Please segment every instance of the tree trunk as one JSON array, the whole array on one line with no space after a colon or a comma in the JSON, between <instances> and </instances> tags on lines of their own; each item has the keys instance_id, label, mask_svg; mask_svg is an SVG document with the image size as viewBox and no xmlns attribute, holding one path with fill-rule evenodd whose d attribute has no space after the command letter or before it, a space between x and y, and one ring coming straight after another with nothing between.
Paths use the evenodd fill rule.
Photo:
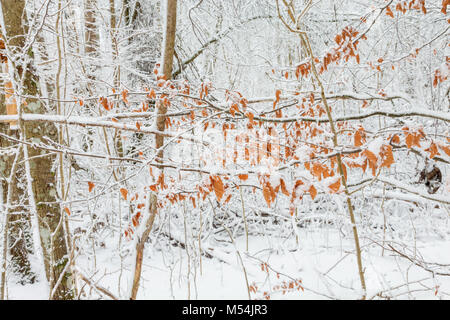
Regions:
<instances>
[{"instance_id":1,"label":"tree trunk","mask_svg":"<svg viewBox=\"0 0 450 320\"><path fill-rule=\"evenodd\" d=\"M177 9L177 0L167 0L166 5L166 28L163 43L164 47L162 48L163 52L162 68L162 72L166 77L169 81L171 78L173 67L173 58L175 50L176 21ZM167 112L167 107L162 104L158 105L156 124L158 131L164 132L165 128L165 122L166 118L165 116ZM164 136L160 135L156 135L156 148L157 150L164 145ZM162 163L163 157L163 150L158 150L158 158Z\"/></svg>"},{"instance_id":2,"label":"tree trunk","mask_svg":"<svg viewBox=\"0 0 450 320\"><path fill-rule=\"evenodd\" d=\"M97 48L98 50L98 40L99 42L98 31L96 26L95 5L95 0L85 0L85 8L84 12L85 18L85 54L88 56L98 56ZM90 77L90 71L89 69L88 74Z\"/></svg>"},{"instance_id":3,"label":"tree trunk","mask_svg":"<svg viewBox=\"0 0 450 320\"><path fill-rule=\"evenodd\" d=\"M162 48L163 52L162 71L167 78L168 81L171 77L173 66L173 61L175 41L176 30L177 0L166 0L166 26L163 43L164 47ZM136 299L140 281L145 243L150 233L157 211L157 196L152 194L149 201L150 203L148 213L150 215L147 220L145 231L136 244L136 253L134 274L130 299L132 300ZM156 121L157 129L162 132L165 130L165 122L167 109L162 103L157 103L157 116ZM164 145L164 137L161 135L156 135L155 145L157 150ZM163 150L159 150L157 161L162 163L164 154Z\"/></svg>"},{"instance_id":4,"label":"tree trunk","mask_svg":"<svg viewBox=\"0 0 450 320\"><path fill-rule=\"evenodd\" d=\"M30 148L28 152L30 172L32 180L31 184L34 202L29 205L36 205L36 211L39 221L38 225L43 253L46 275L52 291L55 284L68 261L68 255L62 223L62 214L56 197L57 193L57 183L56 174L52 168L56 155L45 155L46 151ZM23 16L25 1L7 0L1 0L5 30L10 50L18 55L21 49L25 47L25 36L28 30L24 21L26 15ZM15 65L16 76L23 79L23 86L18 90L20 94L28 96L39 96L38 85L39 79L33 72L33 54L31 49L21 54L28 55L28 65ZM58 136L58 131L55 125L49 123L45 125L31 122L21 125L22 138L28 140L32 139L34 143L41 141L44 136L57 142ZM54 299L72 299L72 280L68 272L63 277L54 295ZM22 107L23 113L37 113L42 114L46 113L46 108L38 99L28 98Z\"/></svg>"},{"instance_id":5,"label":"tree trunk","mask_svg":"<svg viewBox=\"0 0 450 320\"><path fill-rule=\"evenodd\" d=\"M8 211L8 215L5 219L7 227L6 233L8 250L11 256L12 269L20 278L19 283L34 283L35 277L31 269L29 255L32 251L31 248L32 244L30 234L30 218L24 206L24 196L27 192L23 188L20 182L20 175L23 171L23 166L19 166L13 176L13 180L9 183L5 179L10 176L14 155L5 155L0 156L0 175L3 205L6 205L7 199L8 189L11 188L11 202ZM0 123L0 132L17 138L17 132L10 130L8 123ZM15 145L6 139L0 137L0 148L10 148ZM5 114L5 109L4 98L0 103L0 114ZM23 157L19 157L20 162Z\"/></svg>"}]
</instances>

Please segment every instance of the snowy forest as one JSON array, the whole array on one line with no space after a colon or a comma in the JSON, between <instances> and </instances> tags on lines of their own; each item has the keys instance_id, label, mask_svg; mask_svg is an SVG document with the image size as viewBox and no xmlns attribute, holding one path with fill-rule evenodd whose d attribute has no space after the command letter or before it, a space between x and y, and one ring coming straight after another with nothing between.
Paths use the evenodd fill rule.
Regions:
<instances>
[{"instance_id":1,"label":"snowy forest","mask_svg":"<svg viewBox=\"0 0 450 320\"><path fill-rule=\"evenodd\" d=\"M0 300L196 300L200 299L227 300L366 300L417 299L450 300L450 4L447 0L0 0L0 272Z\"/></svg>"}]
</instances>

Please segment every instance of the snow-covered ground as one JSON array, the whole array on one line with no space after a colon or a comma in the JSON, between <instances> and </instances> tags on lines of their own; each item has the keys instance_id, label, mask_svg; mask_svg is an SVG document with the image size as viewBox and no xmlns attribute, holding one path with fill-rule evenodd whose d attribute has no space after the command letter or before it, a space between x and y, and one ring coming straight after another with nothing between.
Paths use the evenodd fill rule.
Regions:
<instances>
[{"instance_id":1,"label":"snow-covered ground","mask_svg":"<svg viewBox=\"0 0 450 320\"><path fill-rule=\"evenodd\" d=\"M204 254L201 259L201 271L198 252L188 252L180 246L174 246L169 249L161 250L148 244L145 254L143 274L138 299L248 299L247 282L250 288L252 299L351 299L361 298L360 281L352 242L334 230L308 231L302 228L298 245L295 238L287 239L279 239L263 237L250 237L249 242L249 252L245 252L245 237L235 239L247 276L247 281L240 260L233 245L229 244L214 248L204 248L212 255L207 258ZM363 239L363 257L368 299L450 299L450 277L435 275L396 253L381 248ZM78 261L81 270L89 274L89 266L96 265L96 271L92 278L96 284L119 296L124 299L128 291L131 260L126 258L122 261L124 266L121 273L121 262L117 255L113 255L107 247L96 252L95 263L92 257L81 257ZM450 241L436 241L416 244L416 257L422 256L423 260L430 262L439 261L440 265L450 265ZM45 288L39 284L20 286L9 281L8 295L9 299L46 299ZM101 297L81 280L78 285L90 299ZM283 293L282 285L287 284L287 289ZM293 287L289 288L289 282L293 282Z\"/></svg>"}]
</instances>

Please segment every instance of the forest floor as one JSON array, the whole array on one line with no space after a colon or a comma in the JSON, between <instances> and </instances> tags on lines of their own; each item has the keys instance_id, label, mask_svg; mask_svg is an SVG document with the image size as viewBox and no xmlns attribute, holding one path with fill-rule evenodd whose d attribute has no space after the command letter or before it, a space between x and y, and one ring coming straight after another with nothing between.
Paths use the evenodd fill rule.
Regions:
<instances>
[{"instance_id":1,"label":"forest floor","mask_svg":"<svg viewBox=\"0 0 450 320\"><path fill-rule=\"evenodd\" d=\"M143 274L138 299L248 299L247 280L251 291L251 299L349 299L359 299L361 291L353 243L348 235L344 238L338 230L324 229L310 231L304 228L299 231L299 242L294 236L284 239L262 236L249 238L249 251L245 253L246 241L245 237L235 237L236 247L228 243L203 244L203 254L201 258L201 271L199 256L192 248L187 252L183 246L166 246L162 249L150 244L146 247ZM409 299L450 299L450 276L441 276L425 270L399 254L386 250L382 251L381 247L366 239L362 239L363 255L368 298ZM95 255L78 258L77 263L85 273L91 275L97 284L118 296L120 286L121 297L126 297L131 272L132 260L130 256L121 259L110 250L106 240L106 248L96 250ZM429 241L417 241L415 246L416 261L439 262L439 265L426 264L437 273L450 268L450 241L435 240ZM45 287L40 284L20 286L11 277L9 281L8 294L9 299L46 299ZM94 290L85 285L83 289L88 295L90 299L101 298ZM238 250L247 275L246 279L236 248ZM414 256L414 244L407 251ZM93 275L89 273L90 269L98 271Z\"/></svg>"}]
</instances>

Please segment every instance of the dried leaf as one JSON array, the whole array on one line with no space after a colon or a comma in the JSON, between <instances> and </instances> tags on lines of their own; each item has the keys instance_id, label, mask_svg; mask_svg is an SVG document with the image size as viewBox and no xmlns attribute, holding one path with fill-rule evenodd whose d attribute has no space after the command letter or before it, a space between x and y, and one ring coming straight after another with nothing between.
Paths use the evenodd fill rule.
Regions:
<instances>
[{"instance_id":1,"label":"dried leaf","mask_svg":"<svg viewBox=\"0 0 450 320\"><path fill-rule=\"evenodd\" d=\"M386 167L388 168L395 162L394 159L392 149L393 148L389 145L385 145L384 147L383 145L382 153L383 161L381 165L382 167Z\"/></svg>"},{"instance_id":2,"label":"dried leaf","mask_svg":"<svg viewBox=\"0 0 450 320\"><path fill-rule=\"evenodd\" d=\"M268 207L270 207L272 200L272 194L270 184L267 183L263 185L263 195L267 203Z\"/></svg>"},{"instance_id":3,"label":"dried leaf","mask_svg":"<svg viewBox=\"0 0 450 320\"><path fill-rule=\"evenodd\" d=\"M286 195L286 196L290 196L290 194L286 187L285 183L283 179L280 179L280 184L282 193Z\"/></svg>"},{"instance_id":4,"label":"dried leaf","mask_svg":"<svg viewBox=\"0 0 450 320\"><path fill-rule=\"evenodd\" d=\"M393 143L398 145L400 143L400 139L398 135L394 135L391 140L392 142Z\"/></svg>"},{"instance_id":5,"label":"dried leaf","mask_svg":"<svg viewBox=\"0 0 450 320\"><path fill-rule=\"evenodd\" d=\"M126 89L122 91L121 96L122 94L122 99L125 103L126 104L127 104L128 106L129 102L127 99L128 93L128 89L127 91Z\"/></svg>"},{"instance_id":6,"label":"dried leaf","mask_svg":"<svg viewBox=\"0 0 450 320\"><path fill-rule=\"evenodd\" d=\"M220 202L222 197L224 193L224 186L222 181L220 177L218 176L211 176L210 178L214 192L215 192L217 200Z\"/></svg>"},{"instance_id":7,"label":"dried leaf","mask_svg":"<svg viewBox=\"0 0 450 320\"><path fill-rule=\"evenodd\" d=\"M156 98L156 94L153 88L152 88L149 93L148 96L150 99L154 99Z\"/></svg>"},{"instance_id":8,"label":"dried leaf","mask_svg":"<svg viewBox=\"0 0 450 320\"><path fill-rule=\"evenodd\" d=\"M99 101L105 109L109 111L110 109L111 111L111 104L109 104L107 98L105 97L100 97Z\"/></svg>"},{"instance_id":9,"label":"dried leaf","mask_svg":"<svg viewBox=\"0 0 450 320\"><path fill-rule=\"evenodd\" d=\"M341 184L341 180L339 179L334 183L329 185L329 187L333 193L337 193L339 191Z\"/></svg>"},{"instance_id":10,"label":"dried leaf","mask_svg":"<svg viewBox=\"0 0 450 320\"><path fill-rule=\"evenodd\" d=\"M432 142L429 148L424 151L426 151L430 152L430 159L432 159L437 155L439 155L439 152L437 146L434 142Z\"/></svg>"},{"instance_id":11,"label":"dried leaf","mask_svg":"<svg viewBox=\"0 0 450 320\"><path fill-rule=\"evenodd\" d=\"M412 146L414 138L412 134L408 134L405 139L406 144L409 150Z\"/></svg>"},{"instance_id":12,"label":"dried leaf","mask_svg":"<svg viewBox=\"0 0 450 320\"><path fill-rule=\"evenodd\" d=\"M357 130L354 135L354 144L357 148L358 147L363 145L362 141L362 137L360 131L361 130Z\"/></svg>"},{"instance_id":13,"label":"dried leaf","mask_svg":"<svg viewBox=\"0 0 450 320\"><path fill-rule=\"evenodd\" d=\"M439 144L439 146L449 157L450 155L450 147L443 144Z\"/></svg>"},{"instance_id":14,"label":"dried leaf","mask_svg":"<svg viewBox=\"0 0 450 320\"><path fill-rule=\"evenodd\" d=\"M314 200L317 195L317 191L315 187L312 184L311 187L310 186L309 190L312 200Z\"/></svg>"},{"instance_id":15,"label":"dried leaf","mask_svg":"<svg viewBox=\"0 0 450 320\"><path fill-rule=\"evenodd\" d=\"M386 10L386 15L391 16L389 17L394 18L394 15L389 5Z\"/></svg>"},{"instance_id":16,"label":"dried leaf","mask_svg":"<svg viewBox=\"0 0 450 320\"><path fill-rule=\"evenodd\" d=\"M64 207L64 210L69 217L71 214L71 213L68 207Z\"/></svg>"},{"instance_id":17,"label":"dried leaf","mask_svg":"<svg viewBox=\"0 0 450 320\"><path fill-rule=\"evenodd\" d=\"M123 188L121 188L120 191L121 194L124 199L127 200L127 197L128 193L127 189Z\"/></svg>"},{"instance_id":18,"label":"dried leaf","mask_svg":"<svg viewBox=\"0 0 450 320\"><path fill-rule=\"evenodd\" d=\"M248 174L240 174L238 175L239 179L244 181L248 179Z\"/></svg>"}]
</instances>

